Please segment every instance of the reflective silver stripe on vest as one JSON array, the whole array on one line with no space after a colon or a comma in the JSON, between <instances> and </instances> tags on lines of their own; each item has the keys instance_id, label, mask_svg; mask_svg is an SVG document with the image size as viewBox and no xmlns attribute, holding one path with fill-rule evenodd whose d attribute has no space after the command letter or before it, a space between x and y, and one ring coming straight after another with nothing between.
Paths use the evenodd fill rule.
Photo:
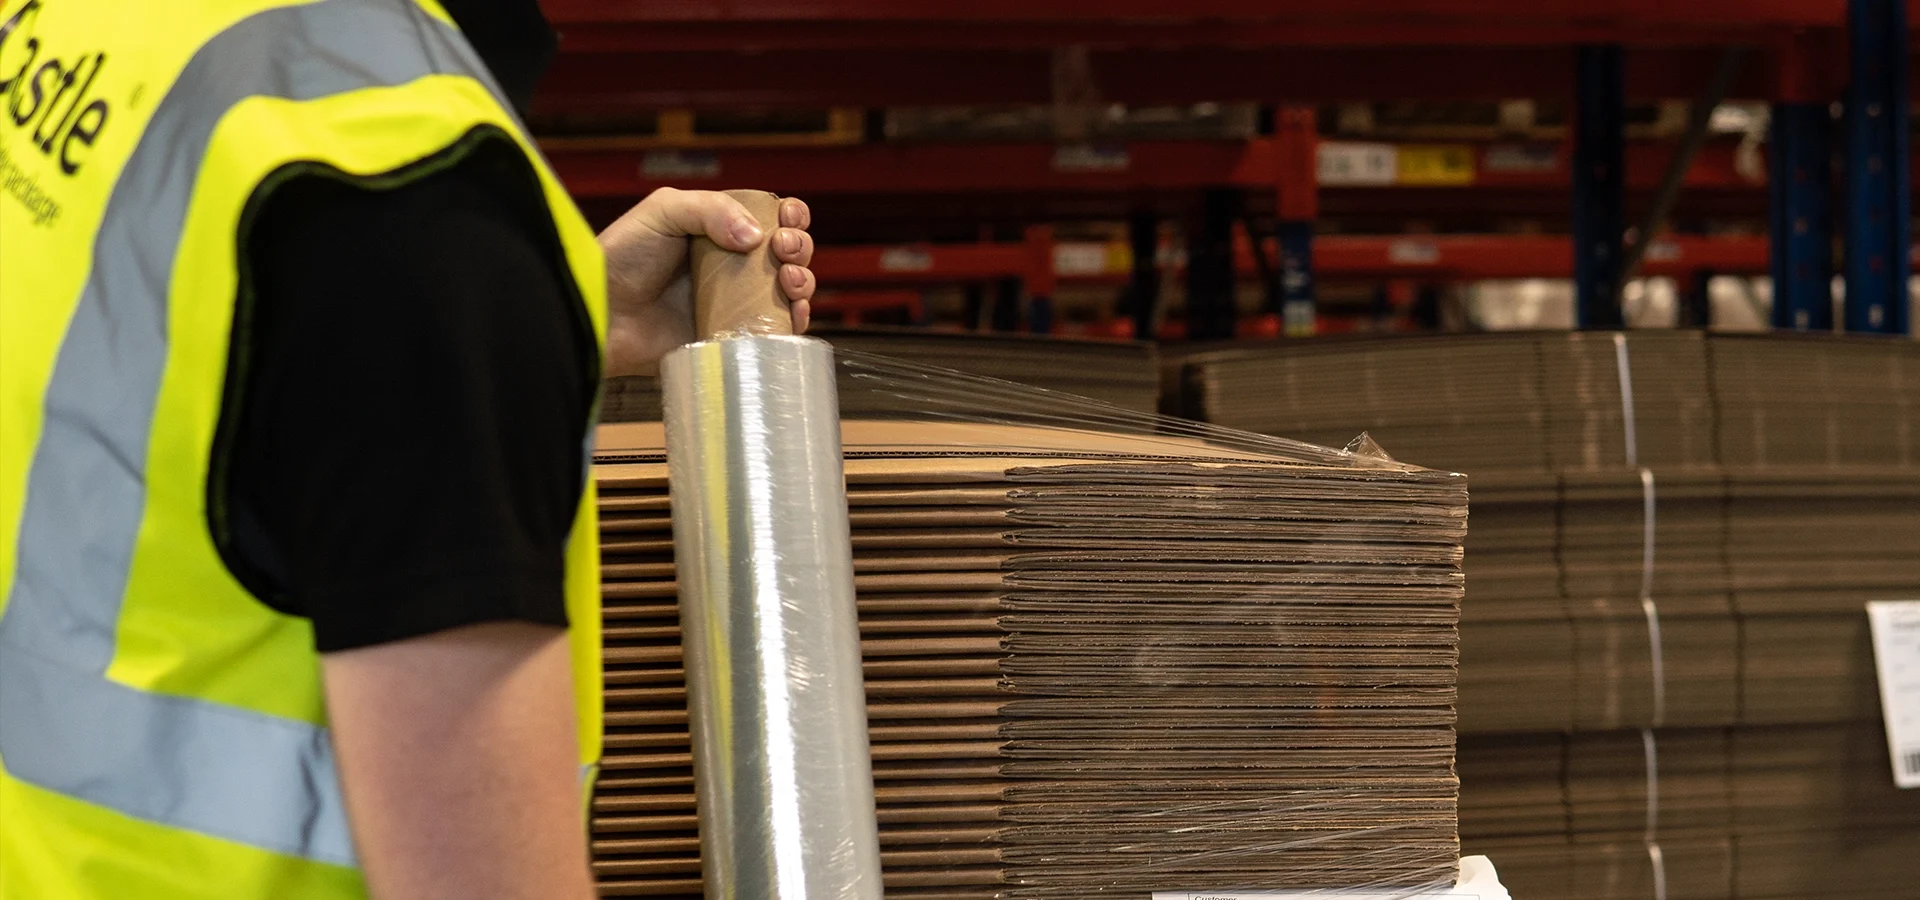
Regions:
<instances>
[{"instance_id":1,"label":"reflective silver stripe on vest","mask_svg":"<svg viewBox=\"0 0 1920 900\"><path fill-rule=\"evenodd\" d=\"M411 0L322 0L261 12L229 27L198 50L159 106L114 186L94 248L93 268L59 351L45 398L44 426L28 478L14 583L0 625L0 758L14 779L145 820L319 861L352 865L354 854L327 731L318 726L200 700L139 691L105 678L145 504L146 452L167 352L168 284L195 179L215 126L234 105L253 95L308 100L368 87L403 84L435 72L473 76L501 95L458 31L422 13Z\"/></svg>"}]
</instances>

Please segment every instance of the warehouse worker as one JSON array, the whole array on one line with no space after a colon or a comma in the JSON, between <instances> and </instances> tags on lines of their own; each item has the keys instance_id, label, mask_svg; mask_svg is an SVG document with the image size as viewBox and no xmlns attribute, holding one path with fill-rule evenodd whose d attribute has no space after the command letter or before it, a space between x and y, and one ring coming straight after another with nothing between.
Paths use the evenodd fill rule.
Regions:
<instances>
[{"instance_id":1,"label":"warehouse worker","mask_svg":"<svg viewBox=\"0 0 1920 900\"><path fill-rule=\"evenodd\" d=\"M514 116L553 47L534 0L204 0L196 3L0 0L0 769L0 896L10 900L586 899L592 895L582 801L600 749L596 534L584 455L600 375L642 370L689 334L684 235L703 233L740 252L773 241L798 327L813 288L806 207L790 200L770 235L719 193L653 194L595 239Z\"/></svg>"}]
</instances>

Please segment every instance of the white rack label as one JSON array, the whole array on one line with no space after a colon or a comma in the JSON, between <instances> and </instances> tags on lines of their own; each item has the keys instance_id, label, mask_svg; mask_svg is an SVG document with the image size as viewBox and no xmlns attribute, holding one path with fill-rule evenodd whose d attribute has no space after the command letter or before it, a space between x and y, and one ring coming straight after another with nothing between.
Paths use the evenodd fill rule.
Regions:
<instances>
[{"instance_id":1,"label":"white rack label","mask_svg":"<svg viewBox=\"0 0 1920 900\"><path fill-rule=\"evenodd\" d=\"M695 152L672 150L655 150L644 154L641 167L643 177L654 179L706 179L717 178L721 173L721 164L717 155L710 152Z\"/></svg>"},{"instance_id":2,"label":"white rack label","mask_svg":"<svg viewBox=\"0 0 1920 900\"><path fill-rule=\"evenodd\" d=\"M1390 186L1396 183L1398 175L1398 157L1394 144L1324 141L1318 144L1316 153L1317 181L1321 186Z\"/></svg>"},{"instance_id":3,"label":"white rack label","mask_svg":"<svg viewBox=\"0 0 1920 900\"><path fill-rule=\"evenodd\" d=\"M1124 172L1130 167L1130 153L1124 145L1083 145L1062 146L1055 149L1052 158L1052 168L1059 172Z\"/></svg>"},{"instance_id":4,"label":"white rack label","mask_svg":"<svg viewBox=\"0 0 1920 900\"><path fill-rule=\"evenodd\" d=\"M1885 730L1887 734L1895 785L1901 788L1920 788L1920 601L1876 601L1867 604L1882 702Z\"/></svg>"},{"instance_id":5,"label":"white rack label","mask_svg":"<svg viewBox=\"0 0 1920 900\"><path fill-rule=\"evenodd\" d=\"M886 272L924 272L932 270L933 260L930 252L924 248L907 246L905 247L889 247L882 251L879 262L880 270Z\"/></svg>"},{"instance_id":6,"label":"white rack label","mask_svg":"<svg viewBox=\"0 0 1920 900\"><path fill-rule=\"evenodd\" d=\"M1410 239L1392 241L1388 248L1389 263L1400 265L1433 265L1440 261L1440 249L1432 242Z\"/></svg>"},{"instance_id":7,"label":"white rack label","mask_svg":"<svg viewBox=\"0 0 1920 900\"><path fill-rule=\"evenodd\" d=\"M1107 244L1091 242L1057 243L1053 251L1053 265L1055 274L1065 276L1088 276L1127 271L1127 266L1111 266L1113 261Z\"/></svg>"}]
</instances>

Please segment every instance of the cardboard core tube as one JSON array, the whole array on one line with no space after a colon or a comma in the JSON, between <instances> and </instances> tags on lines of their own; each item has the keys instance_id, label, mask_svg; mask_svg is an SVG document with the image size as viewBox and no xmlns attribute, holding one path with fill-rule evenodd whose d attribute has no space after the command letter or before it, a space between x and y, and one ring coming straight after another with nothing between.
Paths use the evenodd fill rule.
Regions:
<instances>
[{"instance_id":1,"label":"cardboard core tube","mask_svg":"<svg viewBox=\"0 0 1920 900\"><path fill-rule=\"evenodd\" d=\"M699 340L742 335L793 335L790 306L777 281L781 264L774 254L772 236L779 227L780 198L773 193L757 190L731 190L724 193L741 203L760 225L765 237L760 245L744 253L727 250L704 236L691 238L690 265L694 298L694 333Z\"/></svg>"}]
</instances>

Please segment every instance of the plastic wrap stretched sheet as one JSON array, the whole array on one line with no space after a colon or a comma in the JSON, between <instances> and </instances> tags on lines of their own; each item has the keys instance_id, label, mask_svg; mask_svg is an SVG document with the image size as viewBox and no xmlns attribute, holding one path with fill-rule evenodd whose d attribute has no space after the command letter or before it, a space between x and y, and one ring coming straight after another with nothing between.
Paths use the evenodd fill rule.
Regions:
<instances>
[{"instance_id":1,"label":"plastic wrap stretched sheet","mask_svg":"<svg viewBox=\"0 0 1920 900\"><path fill-rule=\"evenodd\" d=\"M1155 346L1148 343L1060 338L1022 334L949 333L925 329L873 327L843 328L824 326L814 329L838 350L910 359L918 363L1055 390L1140 413L1159 411L1161 387ZM661 421L660 383L655 376L630 376L608 381L601 410L603 422ZM855 371L841 367L840 402L842 411L849 419L912 415L885 387L854 379Z\"/></svg>"},{"instance_id":2,"label":"plastic wrap stretched sheet","mask_svg":"<svg viewBox=\"0 0 1920 900\"><path fill-rule=\"evenodd\" d=\"M1363 445L1353 452L1227 431L864 354L840 355L836 377L892 404L882 418L842 422L843 484L807 483L846 502L855 621L825 629L859 643L860 672L789 671L794 680L832 680L859 695L869 752L823 777L870 771L885 895L923 899L1147 897L1155 892L1286 891L1412 896L1452 886L1458 857L1452 723L1466 489L1463 477L1400 464ZM593 820L596 873L605 896L698 896L718 854L697 832L713 801L695 795L688 704L711 702L708 686L686 684L686 661L713 650L714 623L683 620L680 581L780 574L804 585L847 560L830 535L740 532L742 511L789 489L783 422L751 416L754 392L806 391L813 363L786 370L767 357L713 362L730 398L720 441L701 459L671 459L661 425L604 426L595 466L602 496L608 738ZM821 582L745 632L752 640L825 627L834 588ZM737 547L722 571L689 568L715 555L671 536L695 514L702 540ZM742 824L778 814L769 798L726 810ZM698 512L684 504L689 479L703 484ZM779 544L794 556L756 557Z\"/></svg>"}]
</instances>

